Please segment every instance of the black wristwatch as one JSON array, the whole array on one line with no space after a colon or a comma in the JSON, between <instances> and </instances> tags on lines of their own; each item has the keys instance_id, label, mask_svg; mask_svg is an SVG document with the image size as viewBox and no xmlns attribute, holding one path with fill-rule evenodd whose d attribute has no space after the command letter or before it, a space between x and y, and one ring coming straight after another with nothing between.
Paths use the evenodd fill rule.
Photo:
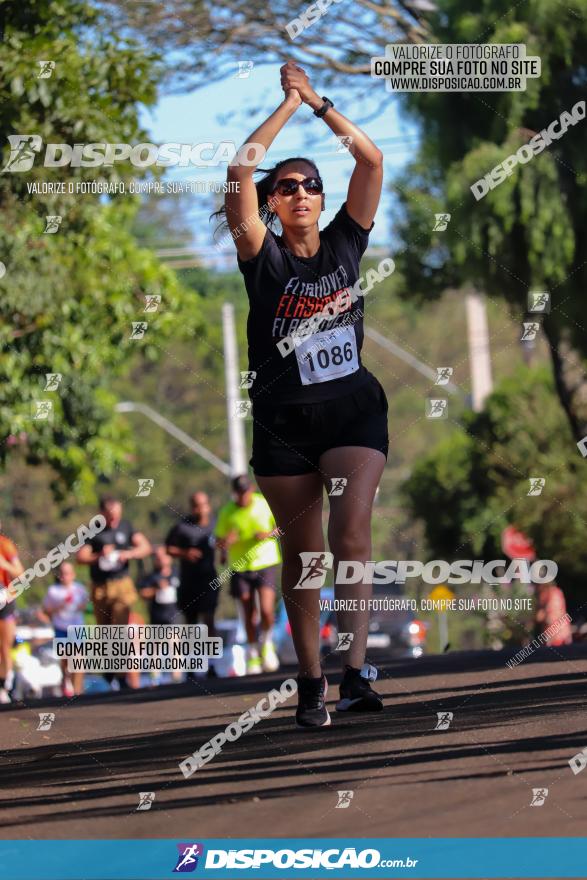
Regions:
<instances>
[{"instance_id":1,"label":"black wristwatch","mask_svg":"<svg viewBox=\"0 0 587 880\"><path fill-rule=\"evenodd\" d=\"M328 110L334 106L333 102L325 96L322 96L323 103L321 107L314 111L314 115L320 118L322 118Z\"/></svg>"}]
</instances>

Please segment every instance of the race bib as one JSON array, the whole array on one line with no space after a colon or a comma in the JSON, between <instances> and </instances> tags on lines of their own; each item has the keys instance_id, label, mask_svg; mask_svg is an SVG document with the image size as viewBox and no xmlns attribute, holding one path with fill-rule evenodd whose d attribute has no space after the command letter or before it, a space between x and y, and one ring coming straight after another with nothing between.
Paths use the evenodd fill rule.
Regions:
<instances>
[{"instance_id":1,"label":"race bib","mask_svg":"<svg viewBox=\"0 0 587 880\"><path fill-rule=\"evenodd\" d=\"M307 385L329 381L351 374L359 369L359 364L356 337L354 326L353 327L336 328L309 336L295 349L301 381L303 385Z\"/></svg>"},{"instance_id":2,"label":"race bib","mask_svg":"<svg viewBox=\"0 0 587 880\"><path fill-rule=\"evenodd\" d=\"M172 586L166 586L158 589L155 595L155 600L157 604L174 604L177 600L177 595L176 588Z\"/></svg>"},{"instance_id":3,"label":"race bib","mask_svg":"<svg viewBox=\"0 0 587 880\"><path fill-rule=\"evenodd\" d=\"M120 567L119 553L117 551L113 551L106 555L98 558L98 566L102 571L107 572L115 570Z\"/></svg>"}]
</instances>

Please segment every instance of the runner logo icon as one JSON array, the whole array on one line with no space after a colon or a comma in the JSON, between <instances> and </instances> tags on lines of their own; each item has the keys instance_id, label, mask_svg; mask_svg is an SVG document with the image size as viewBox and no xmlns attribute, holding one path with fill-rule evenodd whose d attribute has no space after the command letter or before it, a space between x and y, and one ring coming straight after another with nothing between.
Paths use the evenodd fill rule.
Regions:
<instances>
[{"instance_id":1,"label":"runner logo icon","mask_svg":"<svg viewBox=\"0 0 587 880\"><path fill-rule=\"evenodd\" d=\"M324 585L328 568L332 570L333 562L333 554L329 552L315 553L317 552L300 552L300 558L302 565L302 570L299 581L293 589L317 589Z\"/></svg>"},{"instance_id":2,"label":"runner logo icon","mask_svg":"<svg viewBox=\"0 0 587 880\"><path fill-rule=\"evenodd\" d=\"M452 712L437 712L437 716L438 720L436 725L435 730L445 730L449 729L451 721L454 717Z\"/></svg>"},{"instance_id":3,"label":"runner logo icon","mask_svg":"<svg viewBox=\"0 0 587 880\"><path fill-rule=\"evenodd\" d=\"M202 843L180 843L176 845L178 850L178 856L177 863L172 871L175 873L185 873L195 871L200 857L203 856L204 849Z\"/></svg>"},{"instance_id":4,"label":"runner logo icon","mask_svg":"<svg viewBox=\"0 0 587 880\"><path fill-rule=\"evenodd\" d=\"M544 805L547 795L548 797L549 788L533 788L532 790L533 794L530 806L540 806Z\"/></svg>"},{"instance_id":5,"label":"runner logo icon","mask_svg":"<svg viewBox=\"0 0 587 880\"><path fill-rule=\"evenodd\" d=\"M55 713L39 713L39 724L36 731L43 731L50 730L52 725L55 720Z\"/></svg>"},{"instance_id":6,"label":"runner logo icon","mask_svg":"<svg viewBox=\"0 0 587 880\"><path fill-rule=\"evenodd\" d=\"M11 152L2 172L19 172L31 170L36 157L42 146L43 142L41 137L37 135L8 135Z\"/></svg>"}]
</instances>

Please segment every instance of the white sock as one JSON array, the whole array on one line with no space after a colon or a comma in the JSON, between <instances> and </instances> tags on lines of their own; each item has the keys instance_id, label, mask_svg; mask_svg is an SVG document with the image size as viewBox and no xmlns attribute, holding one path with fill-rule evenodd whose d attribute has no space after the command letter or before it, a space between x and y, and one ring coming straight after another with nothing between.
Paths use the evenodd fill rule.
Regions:
<instances>
[{"instance_id":1,"label":"white sock","mask_svg":"<svg viewBox=\"0 0 587 880\"><path fill-rule=\"evenodd\" d=\"M267 631L262 631L260 635L260 644L263 645L269 643L273 641L273 636L274 628L270 627Z\"/></svg>"}]
</instances>

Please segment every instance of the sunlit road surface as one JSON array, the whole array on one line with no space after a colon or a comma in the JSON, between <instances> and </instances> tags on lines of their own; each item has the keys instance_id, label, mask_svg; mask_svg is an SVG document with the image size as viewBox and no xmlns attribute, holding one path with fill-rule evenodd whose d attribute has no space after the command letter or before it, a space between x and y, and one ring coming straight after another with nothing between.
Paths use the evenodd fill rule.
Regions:
<instances>
[{"instance_id":1,"label":"sunlit road surface","mask_svg":"<svg viewBox=\"0 0 587 880\"><path fill-rule=\"evenodd\" d=\"M376 686L385 697L385 711L369 716L335 714L339 674L332 668L328 700L333 726L308 733L294 728L295 695L235 742L227 742L220 753L186 781L177 764L292 674L291 670L243 679L217 680L123 693L6 707L0 711L0 835L4 838L145 838L204 839L214 837L437 837L580 836L584 828L587 770L574 774L568 761L587 746L587 648L576 646L564 649L542 649L512 670L505 663L515 652L466 652L391 663L382 670ZM137 811L140 791L156 793L150 809ZM56 714L50 730L38 731L40 711ZM349 806L337 806L340 791L353 792Z\"/></svg>"}]
</instances>

